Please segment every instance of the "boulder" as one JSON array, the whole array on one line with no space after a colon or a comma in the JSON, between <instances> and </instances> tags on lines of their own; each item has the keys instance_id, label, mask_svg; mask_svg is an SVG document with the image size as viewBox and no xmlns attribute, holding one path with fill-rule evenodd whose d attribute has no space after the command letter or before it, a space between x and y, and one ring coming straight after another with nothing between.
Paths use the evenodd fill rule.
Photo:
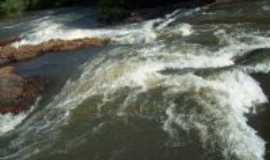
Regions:
<instances>
[{"instance_id":1,"label":"boulder","mask_svg":"<svg viewBox=\"0 0 270 160\"><path fill-rule=\"evenodd\" d=\"M42 80L39 78L26 78L21 76L17 74L15 68L13 67L5 67L0 69L0 114L4 114L8 113L17 114L26 110L29 109L32 104L34 104L37 98L41 93L43 89Z\"/></svg>"},{"instance_id":2,"label":"boulder","mask_svg":"<svg viewBox=\"0 0 270 160\"><path fill-rule=\"evenodd\" d=\"M41 43L42 44L32 45L24 45L17 48L10 45L0 48L0 65L5 65L13 62L22 61L34 58L43 55L47 53L52 53L59 52L63 53L64 51L68 51L92 47L102 47L108 44L110 41L109 39L91 38L80 38L82 39L68 40L64 40L56 39Z\"/></svg>"}]
</instances>

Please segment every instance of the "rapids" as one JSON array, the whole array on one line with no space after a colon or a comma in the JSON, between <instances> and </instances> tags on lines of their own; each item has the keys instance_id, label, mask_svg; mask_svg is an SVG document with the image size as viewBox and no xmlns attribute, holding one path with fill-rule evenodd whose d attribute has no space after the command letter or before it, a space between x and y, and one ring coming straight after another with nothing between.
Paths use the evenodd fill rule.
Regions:
<instances>
[{"instance_id":1,"label":"rapids","mask_svg":"<svg viewBox=\"0 0 270 160\"><path fill-rule=\"evenodd\" d=\"M270 70L270 2L266 0L257 0L226 5L221 5L185 10L178 10L163 17L138 23L106 27L99 27L96 22L94 9L86 9L76 8L47 11L25 17L14 22L0 22L0 37L6 37L15 34L23 38L21 42L12 45L17 46L28 44L38 44L51 39L73 39L87 37L107 37L113 40L112 44L102 49L85 49L78 51L74 54L60 55L56 54L44 56L34 60L17 64L19 71L26 76L33 75L46 76L49 80L49 84L44 95L39 99L29 112L15 116L11 115L0 115L0 160L68 160L136 160L140 159L149 160L177 160L181 159L190 160L268 160L270 149L266 144L270 142L262 136L248 123L250 115L254 115L265 110L269 110L268 97L258 81L251 75L256 74L268 74Z\"/></svg>"}]
</instances>

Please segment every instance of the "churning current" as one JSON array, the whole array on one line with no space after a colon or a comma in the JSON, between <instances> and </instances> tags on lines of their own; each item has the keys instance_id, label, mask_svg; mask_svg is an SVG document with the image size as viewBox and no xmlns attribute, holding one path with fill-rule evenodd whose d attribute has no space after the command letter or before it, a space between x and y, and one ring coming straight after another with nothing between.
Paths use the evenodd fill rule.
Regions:
<instances>
[{"instance_id":1,"label":"churning current","mask_svg":"<svg viewBox=\"0 0 270 160\"><path fill-rule=\"evenodd\" d=\"M95 10L77 8L58 11L47 11L34 17L27 17L22 21L9 24L1 23L0 35L5 36L17 33L24 39L20 42L12 45L17 46L28 44L38 44L51 39L59 39L68 40L86 37L112 38L112 44L102 49L86 49L79 51L72 55L50 55L19 65L23 74L45 75L52 81L48 93L38 99L30 111L15 116L9 115L0 115L0 160L140 160L266 160L266 155L269 151L266 146L267 141L259 136L258 132L248 124L248 114L255 114L264 107L269 107L267 97L258 81L250 75L257 73L266 74L270 71L270 2L266 0L259 0L225 5L183 10L177 10L163 17L138 23L101 28L96 25L95 18ZM35 72L30 68L39 69Z\"/></svg>"}]
</instances>

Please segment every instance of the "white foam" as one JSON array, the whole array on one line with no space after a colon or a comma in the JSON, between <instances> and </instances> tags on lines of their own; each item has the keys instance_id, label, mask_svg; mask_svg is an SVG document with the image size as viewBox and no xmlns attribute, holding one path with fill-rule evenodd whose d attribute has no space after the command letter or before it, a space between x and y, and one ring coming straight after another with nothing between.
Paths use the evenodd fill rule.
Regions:
<instances>
[{"instance_id":1,"label":"white foam","mask_svg":"<svg viewBox=\"0 0 270 160\"><path fill-rule=\"evenodd\" d=\"M267 99L257 82L245 73L238 71L231 71L220 74L214 78L207 79L203 79L199 77L189 76L188 80L193 82L185 83L182 81L188 79L178 78L174 81L176 86L172 89L179 94L187 92L188 93L193 93L193 97L190 99L197 101L198 106L186 106L191 108L185 108L188 110L194 110L187 115L183 112L178 112L176 108L185 106L178 106L173 102L171 102L172 106L167 109L168 120L164 122L164 130L168 131L172 136L176 136L175 129L173 124L177 124L182 129L189 131L193 130L197 131L205 147L214 151L217 146L221 147L223 150L223 155L228 159L235 157L242 160L263 160L265 149L265 143L262 139L258 137L256 131L247 125L247 120L244 114L249 112L255 105L267 102ZM202 111L200 113L196 112L197 108ZM169 97L172 93L168 92Z\"/></svg>"},{"instance_id":2,"label":"white foam","mask_svg":"<svg viewBox=\"0 0 270 160\"><path fill-rule=\"evenodd\" d=\"M17 126L23 122L23 121L37 106L41 98L39 96L36 101L34 105L29 108L31 109L25 112L20 113L16 115L10 113L6 114L0 114L0 136L4 135L5 134L10 131L14 130Z\"/></svg>"},{"instance_id":3,"label":"white foam","mask_svg":"<svg viewBox=\"0 0 270 160\"><path fill-rule=\"evenodd\" d=\"M183 36L189 36L196 32L194 28L189 24L179 24L171 30L166 28L175 21L177 14L168 16L168 20L158 19L130 25L107 29L69 29L61 24L49 19L37 24L37 28L30 33L25 34L22 42L15 44L18 46L24 44L37 44L52 39L73 39L87 37L108 37L120 43L147 43L140 48L132 47L127 48L121 47L117 47L99 55L92 61L81 66L82 74L78 79L68 81L59 93L46 107L49 111L45 114L52 116L49 118L44 118L42 122L42 127L39 127L39 131L47 129L51 131L64 123L70 116L70 112L77 107L89 97L103 94L104 98L99 107L101 107L109 101L111 97L119 88L126 87L134 88L130 95L136 97L135 88L145 92L149 89L162 86L169 88L163 97L167 100L168 104L166 112L168 119L164 122L163 127L174 138L178 136L178 131L174 124L187 132L195 129L199 135L201 141L205 147L214 150L217 146L222 148L224 157L229 160L234 156L241 160L262 160L265 152L265 143L261 138L257 136L256 131L247 125L247 120L244 114L255 108L255 105L267 102L267 99L257 82L237 67L227 70L222 67L234 65L233 57L243 54L250 50L263 47L270 47L269 38L257 35L228 33L224 30L217 31L216 34L225 45L224 47L215 52L197 45L181 43L174 44L169 42L169 45L156 41L159 37L160 32L166 32ZM217 68L221 68L225 69L219 72L206 71L210 76L201 76L195 75L191 72L180 74L164 75L158 72L168 68L183 69L190 68L194 70L198 69ZM190 93L194 95L193 100L200 104L197 106L180 106L174 101L173 97L184 93ZM8 115L4 118L6 123L0 123L4 126L3 132L11 131L24 117L20 118L20 116L14 117ZM119 112L124 113L129 101L124 102L124 105L119 103ZM185 107L190 110L189 115L184 112L178 112L179 107ZM199 115L196 111L196 107L200 107L204 112ZM240 40L244 37L252 39L248 43ZM29 131L37 129L31 126L35 120L29 126ZM195 12L187 12L186 16ZM264 65L261 70L266 69L263 67L268 67ZM56 117L55 110L58 111ZM156 29L156 24L159 24Z\"/></svg>"},{"instance_id":4,"label":"white foam","mask_svg":"<svg viewBox=\"0 0 270 160\"><path fill-rule=\"evenodd\" d=\"M244 70L250 73L269 73L270 71L270 62L265 62L267 63L259 63L257 64L244 66L242 67L243 69Z\"/></svg>"},{"instance_id":5,"label":"white foam","mask_svg":"<svg viewBox=\"0 0 270 160\"><path fill-rule=\"evenodd\" d=\"M269 48L270 46L270 38L268 37L262 36L255 32L256 33L251 33L241 32L236 34L234 33L228 33L224 30L222 29L215 32L215 34L223 43L227 43L225 46L225 47L220 48L218 52L214 53L218 55L223 55L223 56L227 55L231 59L236 56L240 56L243 55L248 52L259 48Z\"/></svg>"},{"instance_id":6,"label":"white foam","mask_svg":"<svg viewBox=\"0 0 270 160\"><path fill-rule=\"evenodd\" d=\"M270 11L270 7L265 5L261 7L263 8L262 9L265 11Z\"/></svg>"},{"instance_id":7,"label":"white foam","mask_svg":"<svg viewBox=\"0 0 270 160\"><path fill-rule=\"evenodd\" d=\"M157 38L160 30L162 30L168 26L168 25L176 20L175 15L180 11L178 11L166 16L168 17L163 19L160 18L151 20L136 24L132 24L113 28L99 28L97 29L93 28L85 29L73 28L69 28L64 25L67 20L60 21L58 16L46 16L42 18L29 22L32 26L33 29L21 35L22 41L13 44L16 48L22 45L33 44L37 44L48 41L53 39L70 40L81 38L91 37L106 38L110 38L115 41L122 43L140 43L142 42L147 43L154 42ZM189 36L194 32L191 25L185 23L178 26L171 32L180 33L184 36ZM70 22L72 18L70 15L69 19Z\"/></svg>"},{"instance_id":8,"label":"white foam","mask_svg":"<svg viewBox=\"0 0 270 160\"><path fill-rule=\"evenodd\" d=\"M24 113L22 113L18 115L7 114L3 115L0 115L0 136L12 130L19 124L24 120L27 115Z\"/></svg>"},{"instance_id":9,"label":"white foam","mask_svg":"<svg viewBox=\"0 0 270 160\"><path fill-rule=\"evenodd\" d=\"M182 27L180 27L179 31L181 32L183 36L189 36L194 33L194 30L193 30L191 25L189 24L183 24Z\"/></svg>"}]
</instances>

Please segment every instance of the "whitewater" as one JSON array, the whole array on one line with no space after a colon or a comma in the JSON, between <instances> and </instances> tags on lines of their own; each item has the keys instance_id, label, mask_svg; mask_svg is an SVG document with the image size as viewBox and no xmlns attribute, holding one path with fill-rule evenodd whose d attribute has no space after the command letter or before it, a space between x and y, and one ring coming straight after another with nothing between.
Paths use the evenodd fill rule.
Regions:
<instances>
[{"instance_id":1,"label":"whitewater","mask_svg":"<svg viewBox=\"0 0 270 160\"><path fill-rule=\"evenodd\" d=\"M48 11L36 17L31 17L22 22L14 24L1 24L0 35L10 34L16 32L23 40L12 45L18 46L29 44L38 44L53 39L69 40L88 37L110 38L113 42L108 46L98 50L85 49L65 58L46 57L21 64L27 69L22 69L22 73L27 74L47 75L52 79L57 77L61 83L54 83L55 92L47 94L39 99L30 111L15 116L10 114L0 116L0 160L40 160L44 159L63 160L68 159L89 160L151 159L242 160L266 160L266 155L269 150L266 146L268 142L260 136L256 130L248 124L248 115L254 115L263 108L268 108L268 98L260 84L251 74L268 74L270 70L270 51L255 53L252 57L246 56L257 49L270 49L270 24L266 19L270 17L269 9L270 3L266 0L251 2L245 2L229 6L211 7L178 10L163 17L138 23L120 25L101 28L95 25L95 10L83 9L68 9L67 12ZM69 70L70 62L78 63L73 71ZM94 54L81 61L75 59L80 56ZM37 72L30 69L27 63L41 70Z\"/></svg>"}]
</instances>

